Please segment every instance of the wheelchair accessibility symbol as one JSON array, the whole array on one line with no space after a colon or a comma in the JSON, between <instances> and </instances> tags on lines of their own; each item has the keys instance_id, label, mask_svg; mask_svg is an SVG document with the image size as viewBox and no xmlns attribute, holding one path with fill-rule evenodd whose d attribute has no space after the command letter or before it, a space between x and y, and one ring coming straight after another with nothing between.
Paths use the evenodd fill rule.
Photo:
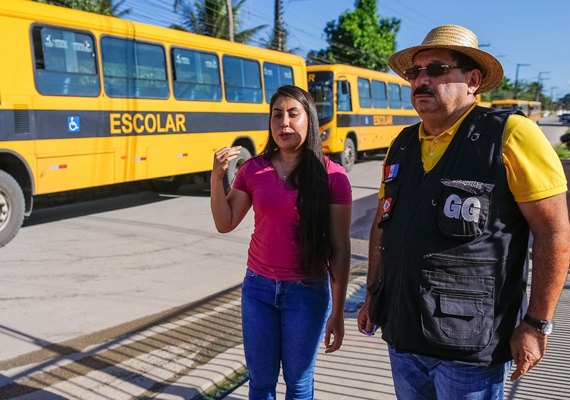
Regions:
<instances>
[{"instance_id":1,"label":"wheelchair accessibility symbol","mask_svg":"<svg viewBox=\"0 0 570 400\"><path fill-rule=\"evenodd\" d=\"M68 116L67 119L67 129L69 133L76 133L80 132L80 117L78 116Z\"/></svg>"}]
</instances>

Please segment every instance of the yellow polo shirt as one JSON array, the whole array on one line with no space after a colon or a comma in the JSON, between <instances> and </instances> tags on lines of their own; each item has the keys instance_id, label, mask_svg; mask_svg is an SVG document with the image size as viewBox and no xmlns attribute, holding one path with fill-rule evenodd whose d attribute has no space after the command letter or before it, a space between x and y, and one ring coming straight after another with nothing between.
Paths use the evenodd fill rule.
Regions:
<instances>
[{"instance_id":1,"label":"yellow polo shirt","mask_svg":"<svg viewBox=\"0 0 570 400\"><path fill-rule=\"evenodd\" d=\"M511 192L517 202L535 201L556 195L567 191L567 182L562 165L554 149L538 126L532 120L515 114L508 117L503 138L503 161L506 169L508 184ZM441 158L448 146L452 138L465 118L474 109L474 104L455 124L437 136L430 136L425 134L422 123L419 130L419 138L421 142L421 154L424 170L429 173ZM379 198L383 196L384 189L382 184L379 193Z\"/></svg>"}]
</instances>

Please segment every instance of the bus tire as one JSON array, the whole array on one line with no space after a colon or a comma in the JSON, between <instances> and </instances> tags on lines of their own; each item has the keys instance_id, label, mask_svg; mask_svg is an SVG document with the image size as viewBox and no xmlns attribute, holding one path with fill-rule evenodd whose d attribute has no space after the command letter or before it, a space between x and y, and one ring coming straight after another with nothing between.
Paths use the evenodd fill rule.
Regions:
<instances>
[{"instance_id":1,"label":"bus tire","mask_svg":"<svg viewBox=\"0 0 570 400\"><path fill-rule=\"evenodd\" d=\"M153 189L158 192L174 192L179 189L182 183L181 178L174 176L169 177L153 179L150 180L150 184Z\"/></svg>"},{"instance_id":2,"label":"bus tire","mask_svg":"<svg viewBox=\"0 0 570 400\"><path fill-rule=\"evenodd\" d=\"M338 154L338 158L339 162L344 168L346 172L350 171L354 165L356 161L356 148L353 140L347 137L345 140L344 152Z\"/></svg>"},{"instance_id":3,"label":"bus tire","mask_svg":"<svg viewBox=\"0 0 570 400\"><path fill-rule=\"evenodd\" d=\"M0 171L0 247L3 247L13 239L20 229L23 222L25 209L25 202L22 190L16 180L10 175L4 171Z\"/></svg>"},{"instance_id":4,"label":"bus tire","mask_svg":"<svg viewBox=\"0 0 570 400\"><path fill-rule=\"evenodd\" d=\"M247 148L242 147L239 154L235 159L230 162L228 167L225 173L223 181L226 193L229 192L235 178L236 174L238 170L244 162L251 158L251 154Z\"/></svg>"}]
</instances>

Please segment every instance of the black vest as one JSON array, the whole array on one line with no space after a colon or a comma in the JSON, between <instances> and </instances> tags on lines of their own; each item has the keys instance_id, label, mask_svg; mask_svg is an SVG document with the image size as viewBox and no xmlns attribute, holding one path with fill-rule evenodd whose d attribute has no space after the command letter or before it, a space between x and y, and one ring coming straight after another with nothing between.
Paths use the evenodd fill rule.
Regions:
<instances>
[{"instance_id":1,"label":"black vest","mask_svg":"<svg viewBox=\"0 0 570 400\"><path fill-rule=\"evenodd\" d=\"M419 124L404 129L394 142L385 163L385 188L383 220L380 224L384 231L381 246L384 285L382 299L384 313L381 324L383 338L398 351L406 351L446 359L485 364L504 362L510 359L509 339L526 306L528 227L509 189L502 154L503 131L509 112L476 107L464 120L440 160L430 172L425 173L422 166L420 142L418 138Z\"/></svg>"}]
</instances>

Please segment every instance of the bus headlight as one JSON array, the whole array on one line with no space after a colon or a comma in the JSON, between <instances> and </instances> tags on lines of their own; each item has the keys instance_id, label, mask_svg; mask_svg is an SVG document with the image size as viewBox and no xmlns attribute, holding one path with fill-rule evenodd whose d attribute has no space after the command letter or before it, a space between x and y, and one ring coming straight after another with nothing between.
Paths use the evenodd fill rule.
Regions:
<instances>
[{"instance_id":1,"label":"bus headlight","mask_svg":"<svg viewBox=\"0 0 570 400\"><path fill-rule=\"evenodd\" d=\"M321 133L321 141L324 141L328 139L330 135L331 131L331 128L329 128L325 130Z\"/></svg>"}]
</instances>

